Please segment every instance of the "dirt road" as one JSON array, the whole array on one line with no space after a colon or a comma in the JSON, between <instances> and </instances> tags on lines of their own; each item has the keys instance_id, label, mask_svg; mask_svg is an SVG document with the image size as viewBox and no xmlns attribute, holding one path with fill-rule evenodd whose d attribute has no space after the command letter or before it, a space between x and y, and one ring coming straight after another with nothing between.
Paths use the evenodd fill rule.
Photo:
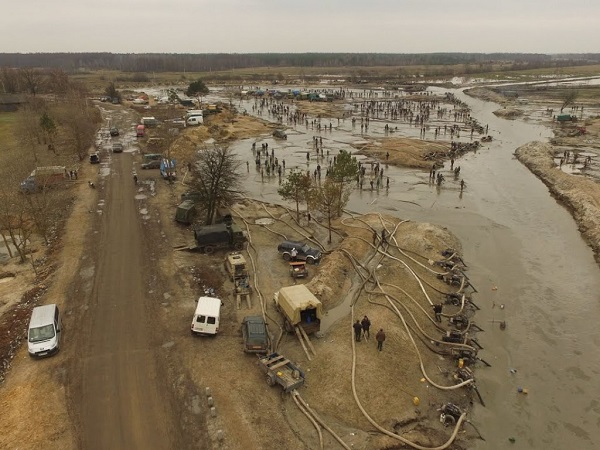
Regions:
<instances>
[{"instance_id":1,"label":"dirt road","mask_svg":"<svg viewBox=\"0 0 600 450\"><path fill-rule=\"evenodd\" d=\"M112 156L111 175L106 183L105 194L106 209L100 218L97 258L95 262L95 275L88 313L73 333L77 336L70 341L79 347L77 353L83 357L74 363L80 373L79 389L81 396L80 401L73 404L80 419L82 447L87 449L126 448L173 448L169 441L170 417L166 410L168 406L165 391L159 388L161 378L156 361L157 336L154 332L152 313L146 299L143 278L143 249L140 223L134 198L135 188L132 176L132 155L125 153Z\"/></svg>"}]
</instances>

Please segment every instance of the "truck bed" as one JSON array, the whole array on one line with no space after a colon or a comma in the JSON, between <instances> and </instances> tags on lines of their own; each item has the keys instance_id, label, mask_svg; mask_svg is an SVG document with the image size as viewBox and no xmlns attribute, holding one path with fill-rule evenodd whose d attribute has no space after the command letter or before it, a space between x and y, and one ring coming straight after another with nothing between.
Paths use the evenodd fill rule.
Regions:
<instances>
[{"instance_id":1,"label":"truck bed","mask_svg":"<svg viewBox=\"0 0 600 450\"><path fill-rule=\"evenodd\" d=\"M282 355L275 353L272 354L261 358L260 357L259 362L263 371L273 378L276 382L282 386L285 392L289 392L304 384L304 373L293 363ZM296 379L294 375L295 370L300 374Z\"/></svg>"}]
</instances>

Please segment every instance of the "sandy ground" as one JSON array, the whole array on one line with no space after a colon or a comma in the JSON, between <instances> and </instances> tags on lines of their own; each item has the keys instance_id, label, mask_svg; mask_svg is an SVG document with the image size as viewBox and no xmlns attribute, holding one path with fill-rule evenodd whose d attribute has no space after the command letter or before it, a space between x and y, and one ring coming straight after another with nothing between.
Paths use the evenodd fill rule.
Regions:
<instances>
[{"instance_id":1,"label":"sandy ground","mask_svg":"<svg viewBox=\"0 0 600 450\"><path fill-rule=\"evenodd\" d=\"M371 141L361 145L355 145L359 154L363 154L374 157L389 164L404 167L424 169L429 170L433 163L433 160L425 159L426 155L434 153L441 156L450 150L450 145L446 142L421 140L399 137L388 137ZM444 157L438 156L435 160L442 159ZM389 153L389 158L386 158L386 153Z\"/></svg>"},{"instance_id":2,"label":"sandy ground","mask_svg":"<svg viewBox=\"0 0 600 450\"><path fill-rule=\"evenodd\" d=\"M64 309L66 333L63 350L55 357L40 361L30 361L24 344L20 347L6 382L1 386L0 448L17 448L23 441L32 447L50 442L57 448L81 448L94 441L98 429L95 420L105 420L108 434L118 425L109 415L128 414L128 402L117 402L108 411L102 406L100 393L91 395L93 364L102 355L111 367L102 379L106 389L135 400L141 391L127 388L137 374L128 369L127 347L117 349L119 340L136 342L140 332L149 331L148 348L139 348L161 367L148 379L140 380L141 385L163 390L160 396L175 428L167 432L169 448L318 448L317 433L289 396L266 384L254 356L243 354L239 324L245 315L265 313L279 351L298 363L306 373L306 384L298 391L311 406L352 448L395 448L400 441L375 432L365 415L384 428L425 445L441 445L452 433L439 422L438 406L450 401L469 411L473 393L465 389L437 390L431 383L452 387L455 362L436 353L446 349L446 345L434 343L449 326L446 320L439 325L433 321L430 303L442 302L443 293L456 291L435 277L440 268L430 264L440 258L440 250L461 245L443 228L372 215L338 220L333 245L326 246L326 229L316 221L298 224L285 208L249 201L232 208L237 222L245 226L251 238L246 254L252 263L254 293L251 308L236 309L223 268L224 252L211 255L172 250L182 243L192 244L192 231L173 222L175 206L186 185L164 183L156 171L139 172L141 202L138 222L126 223L129 212L111 212L107 224L95 223L99 208L95 194L104 194L104 187L91 191L83 181L79 184L77 200L64 234L68 239L56 254L57 269L41 302L56 302ZM311 266L307 284L323 303L331 325L312 340L318 355L309 361L295 337L281 332L282 319L270 299L280 287L292 284L287 265L275 249L281 238L305 239L328 250L321 265ZM141 276L145 293L134 301L145 300L148 320L130 329L115 324L107 354L95 355L88 352L101 344L98 337L80 324L89 322L101 303L96 299L108 274L126 284ZM221 142L261 134L273 128L246 116L233 117L226 114L208 121L207 126L188 130L175 143L172 156L184 162L199 145L211 139ZM205 286L213 287L224 301L221 330L216 338L193 338L188 329L195 305ZM121 227L132 232L141 226L142 266L128 262L118 278L106 265L120 250L109 250L110 230ZM377 352L374 339L353 343L351 323L365 314L372 318L372 332L384 327L387 337L383 352ZM371 283L358 295L353 309L349 304L362 281L350 258L374 272L387 296ZM124 190L123 177L129 178L125 152L108 181L110 188ZM373 245L372 232L391 231L398 225L395 241L385 249ZM125 448L132 437L122 430L111 434L111 448ZM121 423L137 422L136 429L152 426L152 414L144 419L135 415ZM204 389L211 389L217 415L211 416ZM468 432L449 448L463 448L474 435ZM81 179L95 179L95 168L87 165ZM338 444L324 431L325 448L339 448ZM351 393L354 356L356 397ZM255 225L256 219L271 219L272 225ZM458 307L446 306L445 314L458 313ZM29 425L31 416L38 418L34 430ZM118 315L105 323L122 323ZM420 371L419 353L428 379ZM115 298L116 293L108 289L105 295ZM39 396L39 387L43 385L45 396ZM134 155L134 168L141 157ZM108 202L120 202L109 195Z\"/></svg>"}]
</instances>

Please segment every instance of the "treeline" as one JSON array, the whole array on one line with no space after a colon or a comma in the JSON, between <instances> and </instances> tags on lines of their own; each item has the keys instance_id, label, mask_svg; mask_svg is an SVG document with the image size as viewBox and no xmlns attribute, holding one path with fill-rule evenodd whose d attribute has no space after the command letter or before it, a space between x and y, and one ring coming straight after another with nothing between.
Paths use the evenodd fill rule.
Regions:
<instances>
[{"instance_id":1,"label":"treeline","mask_svg":"<svg viewBox=\"0 0 600 450\"><path fill-rule=\"evenodd\" d=\"M116 70L126 72L205 72L258 67L349 67L436 65L450 65L463 64L485 66L494 63L512 63L520 68L560 67L600 63L600 54L567 54L563 55L510 53L436 53L414 54L366 53L282 53L214 54L157 54L75 53L0 53L0 67L15 68L59 68L69 73L84 70Z\"/></svg>"}]
</instances>

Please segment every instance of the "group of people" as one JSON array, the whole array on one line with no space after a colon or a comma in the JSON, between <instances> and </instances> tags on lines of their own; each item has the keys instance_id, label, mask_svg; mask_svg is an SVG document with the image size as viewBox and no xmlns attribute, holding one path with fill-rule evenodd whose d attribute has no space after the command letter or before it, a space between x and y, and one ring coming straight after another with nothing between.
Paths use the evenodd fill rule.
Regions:
<instances>
[{"instance_id":1,"label":"group of people","mask_svg":"<svg viewBox=\"0 0 600 450\"><path fill-rule=\"evenodd\" d=\"M355 336L355 341L359 343L364 336L365 341L366 340L370 339L370 332L371 322L369 318L365 315L361 321L357 320L353 325ZM383 328L380 328L375 337L377 343L377 347L378 351L382 351L384 342L386 338Z\"/></svg>"}]
</instances>

